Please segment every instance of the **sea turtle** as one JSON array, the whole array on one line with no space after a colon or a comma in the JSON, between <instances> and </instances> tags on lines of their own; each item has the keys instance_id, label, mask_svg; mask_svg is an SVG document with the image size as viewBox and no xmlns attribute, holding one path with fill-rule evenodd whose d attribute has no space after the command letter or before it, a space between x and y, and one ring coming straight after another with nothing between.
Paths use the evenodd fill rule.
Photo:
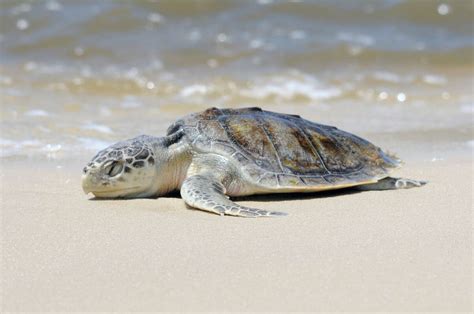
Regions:
<instances>
[{"instance_id":1,"label":"sea turtle","mask_svg":"<svg viewBox=\"0 0 474 314\"><path fill-rule=\"evenodd\" d=\"M177 121L168 128L166 137L156 137L144 135L117 143L99 152L83 170L82 186L86 193L91 192L98 198L124 198L157 197L179 190L182 197L189 206L214 213L247 217L280 216L284 213L245 207L232 202L228 197L270 193L312 192L358 186L361 190L388 190L422 186L426 182L400 178L389 177L389 171L400 166L400 160L360 137L331 126L314 123L298 116L267 111L257 108L225 109L211 108L202 112L191 114Z\"/></svg>"}]
</instances>

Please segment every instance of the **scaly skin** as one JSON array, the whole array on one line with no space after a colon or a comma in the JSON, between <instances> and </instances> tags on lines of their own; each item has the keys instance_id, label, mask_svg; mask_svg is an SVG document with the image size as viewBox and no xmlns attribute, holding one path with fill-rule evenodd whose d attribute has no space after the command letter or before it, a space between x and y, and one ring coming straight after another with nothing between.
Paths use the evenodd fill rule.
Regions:
<instances>
[{"instance_id":1,"label":"scaly skin","mask_svg":"<svg viewBox=\"0 0 474 314\"><path fill-rule=\"evenodd\" d=\"M268 112L258 108L228 109L211 108L206 111L188 116L178 121L169 128L167 136L163 137L142 136L115 144L99 152L84 169L82 185L85 192L90 192L99 198L124 198L159 197L179 189L183 199L189 206L221 215L231 215L245 217L262 217L281 216L285 214L241 206L229 200L229 196L237 196L268 193L309 192L358 186L362 190L384 190L408 188L422 186L425 182L400 178L388 178L389 171L399 166L399 160L384 153L381 149L367 141L337 128L314 123L297 116Z\"/></svg>"}]
</instances>

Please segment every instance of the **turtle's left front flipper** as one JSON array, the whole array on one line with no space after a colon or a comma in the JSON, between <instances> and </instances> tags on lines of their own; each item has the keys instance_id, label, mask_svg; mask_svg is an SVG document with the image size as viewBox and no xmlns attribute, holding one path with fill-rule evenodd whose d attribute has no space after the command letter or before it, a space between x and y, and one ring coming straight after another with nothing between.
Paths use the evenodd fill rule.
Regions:
<instances>
[{"instance_id":1,"label":"turtle's left front flipper","mask_svg":"<svg viewBox=\"0 0 474 314\"><path fill-rule=\"evenodd\" d=\"M230 215L244 217L260 217L283 216L287 214L280 212L271 212L239 205L229 200L225 193L225 187L216 179L212 175L201 174L197 175L192 175L185 180L181 188L181 195L184 201L190 206L199 209L222 215Z\"/></svg>"},{"instance_id":2,"label":"turtle's left front flipper","mask_svg":"<svg viewBox=\"0 0 474 314\"><path fill-rule=\"evenodd\" d=\"M363 191L376 190L384 190L405 189L417 187L420 187L426 184L428 181L420 181L409 179L404 178L400 178L386 177L374 183L357 186L356 188Z\"/></svg>"}]
</instances>

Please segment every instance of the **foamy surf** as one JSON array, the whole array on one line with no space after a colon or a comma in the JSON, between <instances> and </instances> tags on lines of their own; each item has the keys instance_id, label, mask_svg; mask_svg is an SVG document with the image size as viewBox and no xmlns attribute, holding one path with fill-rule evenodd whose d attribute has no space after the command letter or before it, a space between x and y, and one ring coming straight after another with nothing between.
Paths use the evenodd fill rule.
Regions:
<instances>
[{"instance_id":1,"label":"foamy surf","mask_svg":"<svg viewBox=\"0 0 474 314\"><path fill-rule=\"evenodd\" d=\"M394 151L420 148L429 142L430 155L443 157L451 148L451 143L466 143L472 131L472 6L462 1L435 2L385 1L361 3L321 1L277 1L206 3L196 6L170 2L98 2L92 6L85 2L40 2L18 1L0 3L2 26L0 30L0 92L2 96L0 111L1 156L48 156L58 159L77 156L139 134L162 135L170 124L181 116L213 106L224 107L259 106L269 110L298 114L310 120L335 125L345 130L377 140L377 144ZM446 129L451 136L440 136ZM391 139L399 139L387 145L383 145ZM432 143L431 136L437 139L436 145Z\"/></svg>"}]
</instances>

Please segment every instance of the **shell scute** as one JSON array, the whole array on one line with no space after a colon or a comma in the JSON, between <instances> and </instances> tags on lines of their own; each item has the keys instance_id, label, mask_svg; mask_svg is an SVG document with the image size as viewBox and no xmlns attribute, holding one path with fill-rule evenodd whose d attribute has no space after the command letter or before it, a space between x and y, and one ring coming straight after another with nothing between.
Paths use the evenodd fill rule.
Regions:
<instances>
[{"instance_id":1,"label":"shell scute","mask_svg":"<svg viewBox=\"0 0 474 314\"><path fill-rule=\"evenodd\" d=\"M279 186L279 182L276 174L267 172L262 175L257 179L257 183L266 186Z\"/></svg>"},{"instance_id":2,"label":"shell scute","mask_svg":"<svg viewBox=\"0 0 474 314\"><path fill-rule=\"evenodd\" d=\"M303 184L305 184L305 182L301 180L299 176L295 175L282 174L278 174L278 181L280 186L299 186Z\"/></svg>"},{"instance_id":3,"label":"shell scute","mask_svg":"<svg viewBox=\"0 0 474 314\"><path fill-rule=\"evenodd\" d=\"M211 144L211 149L216 151L219 152L226 153L224 154L231 155L233 154L237 151L232 146L224 142L223 142L216 141Z\"/></svg>"},{"instance_id":4,"label":"shell scute","mask_svg":"<svg viewBox=\"0 0 474 314\"><path fill-rule=\"evenodd\" d=\"M258 121L251 116L243 116L222 118L222 124L226 126L227 134L231 140L243 150L246 154L250 156L263 167L268 170L274 170L279 168L276 154L275 154L272 143L259 124Z\"/></svg>"},{"instance_id":5,"label":"shell scute","mask_svg":"<svg viewBox=\"0 0 474 314\"><path fill-rule=\"evenodd\" d=\"M203 121L199 121L198 125L198 129L200 133L201 133L207 136L205 137L211 138L218 141L228 141L228 138L224 129L218 120L205 120Z\"/></svg>"},{"instance_id":6,"label":"shell scute","mask_svg":"<svg viewBox=\"0 0 474 314\"><path fill-rule=\"evenodd\" d=\"M336 184L343 183L347 182L347 177L346 177L342 175L336 175L333 174L329 175L325 175L324 178L326 181L332 184Z\"/></svg>"},{"instance_id":7,"label":"shell scute","mask_svg":"<svg viewBox=\"0 0 474 314\"><path fill-rule=\"evenodd\" d=\"M297 116L265 111L259 108L225 109L211 108L202 112L190 115L177 122L168 131L174 131L178 128L184 130L187 140L197 151L221 154L234 161L248 179L254 184L270 188L281 188L289 191L295 187L315 189L326 189L335 187L356 185L360 182L369 182L387 175L390 168L396 168L398 161L382 152L378 147L357 136L330 126L314 123Z\"/></svg>"},{"instance_id":8,"label":"shell scute","mask_svg":"<svg viewBox=\"0 0 474 314\"><path fill-rule=\"evenodd\" d=\"M206 120L212 120L219 116L223 114L221 110L219 108L213 107L208 109L207 109L202 112L198 114L199 119Z\"/></svg>"},{"instance_id":9,"label":"shell scute","mask_svg":"<svg viewBox=\"0 0 474 314\"><path fill-rule=\"evenodd\" d=\"M281 163L282 171L288 173L306 174L309 173L325 173L326 171L318 155L316 150L312 144L307 138L303 131L295 124L281 119L269 117L262 122L274 145L278 157Z\"/></svg>"},{"instance_id":10,"label":"shell scute","mask_svg":"<svg viewBox=\"0 0 474 314\"><path fill-rule=\"evenodd\" d=\"M244 164L249 162L249 158L248 158L244 155L241 153L237 152L232 155L232 157L233 157L239 162L243 164Z\"/></svg>"},{"instance_id":11,"label":"shell scute","mask_svg":"<svg viewBox=\"0 0 474 314\"><path fill-rule=\"evenodd\" d=\"M328 184L327 180L326 180L321 176L312 176L310 177L301 177L302 181L308 186L323 186Z\"/></svg>"},{"instance_id":12,"label":"shell scute","mask_svg":"<svg viewBox=\"0 0 474 314\"><path fill-rule=\"evenodd\" d=\"M333 172L343 173L361 168L361 162L360 157L362 156L353 150L353 143L343 142L341 143L333 134L322 128L309 127L305 130L313 145L317 150L328 171Z\"/></svg>"}]
</instances>

